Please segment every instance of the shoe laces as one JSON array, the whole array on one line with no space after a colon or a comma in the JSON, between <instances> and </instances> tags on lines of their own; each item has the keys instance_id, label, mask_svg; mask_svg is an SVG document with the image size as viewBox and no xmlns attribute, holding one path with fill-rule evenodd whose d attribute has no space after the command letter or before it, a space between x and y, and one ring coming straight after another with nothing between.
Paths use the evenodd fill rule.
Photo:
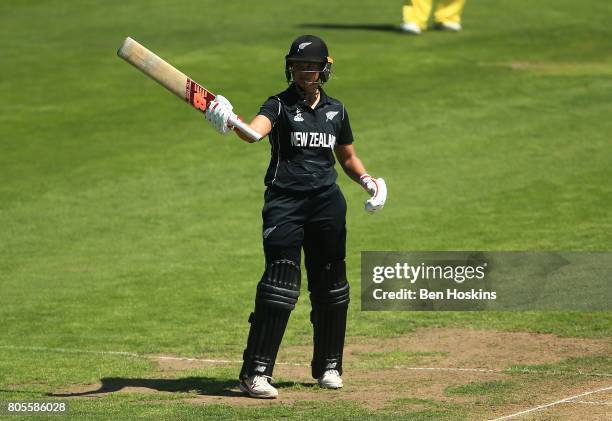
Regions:
<instances>
[{"instance_id":1,"label":"shoe laces","mask_svg":"<svg viewBox=\"0 0 612 421\"><path fill-rule=\"evenodd\" d=\"M271 376L259 375L255 375L252 381L252 385L255 386L269 386L272 379L272 377Z\"/></svg>"},{"instance_id":2,"label":"shoe laces","mask_svg":"<svg viewBox=\"0 0 612 421\"><path fill-rule=\"evenodd\" d=\"M339 371L334 369L335 370L328 370L324 373L327 375L340 376L339 373Z\"/></svg>"}]
</instances>

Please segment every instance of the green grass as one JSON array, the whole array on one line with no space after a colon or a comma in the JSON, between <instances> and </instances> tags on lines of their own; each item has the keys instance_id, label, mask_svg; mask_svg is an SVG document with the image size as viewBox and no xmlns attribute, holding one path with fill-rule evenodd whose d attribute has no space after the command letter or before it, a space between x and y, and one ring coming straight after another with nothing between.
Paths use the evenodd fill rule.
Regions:
<instances>
[{"instance_id":1,"label":"green grass","mask_svg":"<svg viewBox=\"0 0 612 421\"><path fill-rule=\"evenodd\" d=\"M506 372L513 373L532 373L537 375L541 374L550 375L564 375L568 376L581 375L609 375L612 370L612 357L603 355L599 356L577 357L569 358L558 363L549 364L527 365L515 365L509 368Z\"/></svg>"},{"instance_id":2,"label":"green grass","mask_svg":"<svg viewBox=\"0 0 612 421\"><path fill-rule=\"evenodd\" d=\"M359 311L359 251L372 250L611 250L612 124L609 93L612 88L612 35L608 22L612 7L608 2L470 0L461 34L430 33L414 38L374 27L399 22L400 3L361 0L347 5L315 0L307 6L265 0L255 6L241 2L185 1L120 2L11 0L0 3L0 45L3 67L0 90L0 399L18 397L39 398L63 385L87 383L118 376L154 377L155 369L141 359L6 349L2 345L240 358L247 332L247 320L262 267L260 220L264 174L270 154L267 144L247 145L233 137L221 138L200 116L114 55L125 36L132 36L199 81L228 97L243 116L252 117L266 97L283 89L283 57L292 39L305 32L316 33L328 41L336 72L326 91L344 101L351 116L356 149L372 175L385 177L389 186L389 201L381 213L372 217L363 212L364 191L341 175L339 182L349 202L347 259L352 291L348 336L394 337L421 327L448 326L552 333L566 336L610 337L611 313L364 313ZM402 411L376 413L356 406L332 408L325 402L257 409L159 404L121 395L71 403L80 418L237 418L394 417ZM303 295L287 330L285 344L309 344L307 293ZM317 27L324 24L365 24L374 29ZM235 369L218 374L224 382L236 377Z\"/></svg>"},{"instance_id":3,"label":"green grass","mask_svg":"<svg viewBox=\"0 0 612 421\"><path fill-rule=\"evenodd\" d=\"M169 405L164 402L132 400L128 397L122 396L117 398L104 398L97 400L72 400L69 404L69 414L80 419L110 418L115 417L122 419L162 419L185 420L201 419L232 420L305 419L312 416L325 420L337 420L339 412L333 403L309 402L291 406L282 405L252 408L229 407L224 405L214 404L204 406L187 404ZM361 409L355 405L347 404L340 414L345 419L352 419L356 418L377 420L389 418L368 410ZM421 420L432 419L421 414L417 419Z\"/></svg>"},{"instance_id":4,"label":"green grass","mask_svg":"<svg viewBox=\"0 0 612 421\"><path fill-rule=\"evenodd\" d=\"M413 352L403 351L399 349L395 349L376 352L352 351L352 354L358 358L356 362L348 366L352 368L392 368L396 366L424 364L433 361L438 357L446 356L449 353L443 352Z\"/></svg>"},{"instance_id":5,"label":"green grass","mask_svg":"<svg viewBox=\"0 0 612 421\"><path fill-rule=\"evenodd\" d=\"M445 389L445 393L450 396L455 395L494 395L501 394L513 389L516 385L512 382L495 380L496 381L480 381L454 386L450 386Z\"/></svg>"},{"instance_id":6,"label":"green grass","mask_svg":"<svg viewBox=\"0 0 612 421\"><path fill-rule=\"evenodd\" d=\"M463 384L447 386L444 391L446 396L473 400L469 404L472 410L482 410L487 408L498 407L508 403L517 404L524 402L528 402L534 395L537 396L538 388L537 380L533 383L520 381L518 382L502 380L476 381Z\"/></svg>"}]
</instances>

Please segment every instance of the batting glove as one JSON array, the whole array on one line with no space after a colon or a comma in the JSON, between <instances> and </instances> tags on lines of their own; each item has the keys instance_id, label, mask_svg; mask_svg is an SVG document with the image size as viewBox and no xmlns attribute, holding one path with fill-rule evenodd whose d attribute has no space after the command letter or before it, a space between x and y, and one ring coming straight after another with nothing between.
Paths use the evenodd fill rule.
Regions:
<instances>
[{"instance_id":1,"label":"batting glove","mask_svg":"<svg viewBox=\"0 0 612 421\"><path fill-rule=\"evenodd\" d=\"M233 110L233 106L226 98L218 94L213 101L210 101L205 113L206 118L215 128L218 132L224 135L233 129L228 124L228 119L237 117Z\"/></svg>"},{"instance_id":2,"label":"batting glove","mask_svg":"<svg viewBox=\"0 0 612 421\"><path fill-rule=\"evenodd\" d=\"M386 182L381 178L375 179L368 174L365 174L360 177L360 183L363 187L371 196L365 203L365 210L369 213L373 213L383 208L386 201L387 193Z\"/></svg>"},{"instance_id":3,"label":"batting glove","mask_svg":"<svg viewBox=\"0 0 612 421\"><path fill-rule=\"evenodd\" d=\"M373 196L376 194L377 188L375 180L368 174L366 173L367 174L363 174L360 178L360 183L365 190L371 195L369 196Z\"/></svg>"}]
</instances>

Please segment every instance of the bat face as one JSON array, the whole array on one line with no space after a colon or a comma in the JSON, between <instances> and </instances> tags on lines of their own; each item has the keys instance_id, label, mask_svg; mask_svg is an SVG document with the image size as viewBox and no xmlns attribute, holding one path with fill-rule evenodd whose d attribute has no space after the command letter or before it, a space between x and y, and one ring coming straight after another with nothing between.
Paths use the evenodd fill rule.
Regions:
<instances>
[{"instance_id":1,"label":"bat face","mask_svg":"<svg viewBox=\"0 0 612 421\"><path fill-rule=\"evenodd\" d=\"M189 78L187 78L185 89L185 100L198 110L205 112L209 102L215 99L215 95L194 81Z\"/></svg>"}]
</instances>

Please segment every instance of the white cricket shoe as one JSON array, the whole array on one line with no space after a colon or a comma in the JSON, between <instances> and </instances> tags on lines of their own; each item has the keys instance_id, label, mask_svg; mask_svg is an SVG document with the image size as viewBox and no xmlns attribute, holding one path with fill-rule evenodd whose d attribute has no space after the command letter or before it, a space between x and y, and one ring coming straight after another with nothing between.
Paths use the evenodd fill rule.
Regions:
<instances>
[{"instance_id":1,"label":"white cricket shoe","mask_svg":"<svg viewBox=\"0 0 612 421\"><path fill-rule=\"evenodd\" d=\"M322 376L318 378L318 384L323 388L334 389L343 388L343 382L338 371L336 370L326 370Z\"/></svg>"},{"instance_id":2,"label":"white cricket shoe","mask_svg":"<svg viewBox=\"0 0 612 421\"><path fill-rule=\"evenodd\" d=\"M272 379L268 376L259 375L255 375L240 381L239 387L241 391L247 393L250 397L259 398L265 398L270 399L275 398L279 395L277 389L270 384L269 379Z\"/></svg>"},{"instance_id":3,"label":"white cricket shoe","mask_svg":"<svg viewBox=\"0 0 612 421\"><path fill-rule=\"evenodd\" d=\"M419 26L415 23L411 22L404 22L400 24L400 28L402 32L408 33L410 34L417 35L421 34L421 30Z\"/></svg>"},{"instance_id":4,"label":"white cricket shoe","mask_svg":"<svg viewBox=\"0 0 612 421\"><path fill-rule=\"evenodd\" d=\"M458 32L462 30L462 27L460 23L456 22L439 22L434 25L435 29L440 30L454 32Z\"/></svg>"}]
</instances>

